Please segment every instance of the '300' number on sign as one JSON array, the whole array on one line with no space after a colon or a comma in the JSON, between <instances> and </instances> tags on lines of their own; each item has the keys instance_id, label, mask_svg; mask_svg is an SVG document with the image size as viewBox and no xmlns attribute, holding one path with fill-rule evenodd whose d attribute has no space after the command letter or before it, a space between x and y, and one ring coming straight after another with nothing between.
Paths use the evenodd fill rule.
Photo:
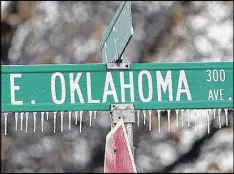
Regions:
<instances>
[{"instance_id":1,"label":"'300' number on sign","mask_svg":"<svg viewBox=\"0 0 234 174\"><path fill-rule=\"evenodd\" d=\"M208 70L206 71L208 74L207 82L215 81L215 82L219 81L219 80L223 82L224 80L225 82L225 71L222 69L218 71L219 70L216 69L212 70Z\"/></svg>"}]
</instances>

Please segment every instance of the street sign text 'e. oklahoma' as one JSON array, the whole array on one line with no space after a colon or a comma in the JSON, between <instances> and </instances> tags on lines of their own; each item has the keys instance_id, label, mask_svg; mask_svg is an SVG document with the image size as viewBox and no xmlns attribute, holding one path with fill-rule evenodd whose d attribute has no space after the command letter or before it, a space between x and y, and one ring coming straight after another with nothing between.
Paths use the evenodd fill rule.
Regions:
<instances>
[{"instance_id":1,"label":"street sign text 'e. oklahoma'","mask_svg":"<svg viewBox=\"0 0 234 174\"><path fill-rule=\"evenodd\" d=\"M104 64L65 65L58 65L2 66L1 79L2 79L1 98L2 111L5 112L23 111L21 112L42 111L63 111L92 110L97 111L110 109L110 104L125 103L133 103L136 110L151 109L172 109L221 108L233 108L233 62L208 62L206 63L132 63L129 70L108 70Z\"/></svg>"},{"instance_id":2,"label":"street sign text 'e. oklahoma'","mask_svg":"<svg viewBox=\"0 0 234 174\"><path fill-rule=\"evenodd\" d=\"M106 31L100 44L101 50L102 63L105 63L110 62L114 59L120 59L133 34L132 20L131 7L131 1L125 1L121 3L112 19L112 20Z\"/></svg>"}]
</instances>

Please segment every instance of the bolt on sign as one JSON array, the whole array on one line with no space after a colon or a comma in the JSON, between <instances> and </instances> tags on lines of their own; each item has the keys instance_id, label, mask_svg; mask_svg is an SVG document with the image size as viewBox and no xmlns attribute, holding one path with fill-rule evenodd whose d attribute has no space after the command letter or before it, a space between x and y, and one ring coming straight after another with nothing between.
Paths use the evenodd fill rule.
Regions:
<instances>
[{"instance_id":1,"label":"bolt on sign","mask_svg":"<svg viewBox=\"0 0 234 174\"><path fill-rule=\"evenodd\" d=\"M136 167L134 161L130 145L128 139L123 119L120 119L112 130L107 134L106 139L105 153L104 166L104 173L137 173Z\"/></svg>"},{"instance_id":2,"label":"bolt on sign","mask_svg":"<svg viewBox=\"0 0 234 174\"><path fill-rule=\"evenodd\" d=\"M131 7L131 1L125 1L121 3L112 19L112 20L106 31L100 44L101 50L102 63L105 63L113 61L113 59L118 60L120 60L121 57L133 34L132 20Z\"/></svg>"},{"instance_id":3,"label":"bolt on sign","mask_svg":"<svg viewBox=\"0 0 234 174\"><path fill-rule=\"evenodd\" d=\"M229 62L213 62L211 63L162 63L158 64L154 63L132 63L130 69L126 70L108 70L104 64L60 65L2 66L1 79L2 79L1 98L2 112L19 112L54 111L102 111L109 110L110 104L125 103L133 103L136 110L163 109L184 109L227 108L233 108L233 63Z\"/></svg>"}]
</instances>

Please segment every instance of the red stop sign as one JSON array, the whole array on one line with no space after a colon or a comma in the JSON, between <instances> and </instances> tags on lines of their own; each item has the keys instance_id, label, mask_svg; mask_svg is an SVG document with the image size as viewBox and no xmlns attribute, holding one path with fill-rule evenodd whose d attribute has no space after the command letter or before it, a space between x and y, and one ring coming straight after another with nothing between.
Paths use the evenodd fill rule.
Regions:
<instances>
[{"instance_id":1,"label":"red stop sign","mask_svg":"<svg viewBox=\"0 0 234 174\"><path fill-rule=\"evenodd\" d=\"M113 129L107 134L106 139L105 155L104 166L104 173L137 173L136 168L133 157L128 139L123 120L121 118L119 121Z\"/></svg>"}]
</instances>

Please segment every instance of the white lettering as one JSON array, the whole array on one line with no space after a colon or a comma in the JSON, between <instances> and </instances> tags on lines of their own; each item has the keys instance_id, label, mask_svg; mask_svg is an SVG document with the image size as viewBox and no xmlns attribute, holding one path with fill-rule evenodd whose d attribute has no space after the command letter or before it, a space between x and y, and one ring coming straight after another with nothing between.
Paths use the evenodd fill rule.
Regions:
<instances>
[{"instance_id":1,"label":"white lettering","mask_svg":"<svg viewBox=\"0 0 234 174\"><path fill-rule=\"evenodd\" d=\"M130 83L128 84L124 84L124 72L120 72L120 80L121 92L121 96L122 102L125 102L125 90L126 88L130 88L130 94L131 102L134 102L134 90L133 77L133 73L131 70L129 73L129 79Z\"/></svg>"},{"instance_id":2,"label":"white lettering","mask_svg":"<svg viewBox=\"0 0 234 174\"><path fill-rule=\"evenodd\" d=\"M81 90L79 84L78 84L81 77L82 73L77 73L77 75L74 81L73 73L69 73L70 81L70 89L71 103L74 104L75 102L75 96L74 94L76 90L80 101L80 103L84 103L83 94L82 96Z\"/></svg>"},{"instance_id":3,"label":"white lettering","mask_svg":"<svg viewBox=\"0 0 234 174\"><path fill-rule=\"evenodd\" d=\"M178 85L176 99L176 101L180 101L181 93L186 93L187 97L188 100L192 100L191 94L190 91L187 80L184 70L180 70L179 80ZM185 89L182 89L182 82L184 85Z\"/></svg>"},{"instance_id":4,"label":"white lettering","mask_svg":"<svg viewBox=\"0 0 234 174\"><path fill-rule=\"evenodd\" d=\"M209 89L209 93L208 100L214 100L213 94L211 89L210 91Z\"/></svg>"},{"instance_id":5,"label":"white lettering","mask_svg":"<svg viewBox=\"0 0 234 174\"><path fill-rule=\"evenodd\" d=\"M54 73L51 77L51 91L52 99L55 104L63 104L65 100L66 95L65 80L63 74L59 72ZM56 77L59 77L60 78L61 86L61 100L57 100L56 92L55 87L55 81Z\"/></svg>"},{"instance_id":6,"label":"white lettering","mask_svg":"<svg viewBox=\"0 0 234 174\"><path fill-rule=\"evenodd\" d=\"M91 84L91 76L89 71L87 74L86 72L87 84L87 91L88 99L88 103L100 103L100 100L96 100L92 99L92 95Z\"/></svg>"},{"instance_id":7,"label":"white lettering","mask_svg":"<svg viewBox=\"0 0 234 174\"><path fill-rule=\"evenodd\" d=\"M164 82L162 75L160 71L156 71L157 83L158 100L158 101L162 101L162 96L161 87L162 87L165 94L166 91L168 87L169 95L169 101L173 101L172 86L171 71L167 71L166 77Z\"/></svg>"},{"instance_id":8,"label":"white lettering","mask_svg":"<svg viewBox=\"0 0 234 174\"><path fill-rule=\"evenodd\" d=\"M139 73L138 78L138 88L140 100L143 102L150 102L152 100L153 92L152 87L153 89L152 84L152 78L150 73L148 72L150 71L144 70L143 70ZM143 75L146 75L148 82L148 94L147 98L144 97L143 90L143 81L142 79Z\"/></svg>"},{"instance_id":9,"label":"white lettering","mask_svg":"<svg viewBox=\"0 0 234 174\"><path fill-rule=\"evenodd\" d=\"M20 89L20 88L19 86L15 86L14 82L14 78L21 78L22 76L22 74L10 74L10 84L11 98L11 104L14 105L23 105L23 101L18 101L20 100L16 101L15 96L15 91Z\"/></svg>"},{"instance_id":10,"label":"white lettering","mask_svg":"<svg viewBox=\"0 0 234 174\"><path fill-rule=\"evenodd\" d=\"M109 95L112 95L114 99L115 102L118 103L118 100L116 91L113 80L111 72L107 72L106 75L105 85L104 87L103 98L102 103L106 103L107 99L108 94ZM110 85L111 90L108 90L109 88Z\"/></svg>"}]
</instances>

